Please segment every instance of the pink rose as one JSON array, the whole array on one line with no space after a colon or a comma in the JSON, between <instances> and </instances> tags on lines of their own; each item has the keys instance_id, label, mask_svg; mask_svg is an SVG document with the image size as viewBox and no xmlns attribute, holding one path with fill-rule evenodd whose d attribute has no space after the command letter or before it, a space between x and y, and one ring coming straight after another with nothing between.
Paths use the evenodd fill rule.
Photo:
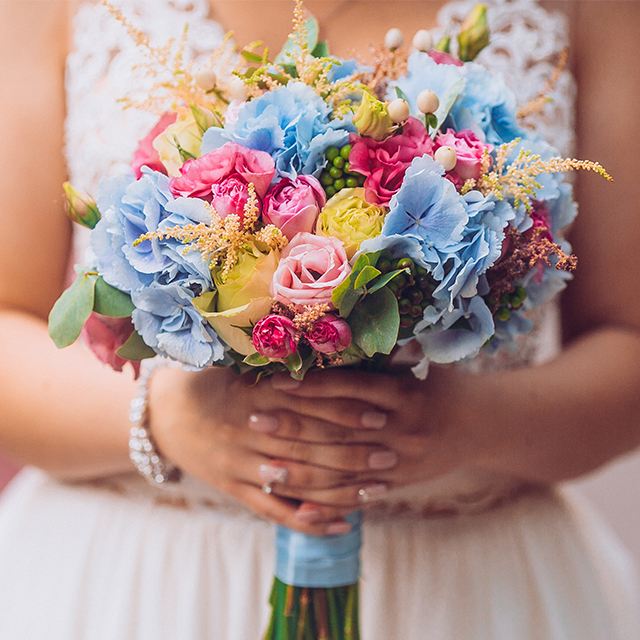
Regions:
<instances>
[{"instance_id":1,"label":"pink rose","mask_svg":"<svg viewBox=\"0 0 640 640\"><path fill-rule=\"evenodd\" d=\"M281 360L296 352L297 346L297 332L293 323L289 318L275 314L271 314L261 319L253 328L252 337L253 344L258 353L262 356L271 359Z\"/></svg>"},{"instance_id":2,"label":"pink rose","mask_svg":"<svg viewBox=\"0 0 640 640\"><path fill-rule=\"evenodd\" d=\"M130 318L113 318L97 314L93 311L82 328L82 335L86 345L102 362L109 365L116 371L121 372L128 361L132 366L137 380L140 370L140 362L127 360L117 355L116 351L125 344L133 332L134 328Z\"/></svg>"},{"instance_id":3,"label":"pink rose","mask_svg":"<svg viewBox=\"0 0 640 640\"><path fill-rule=\"evenodd\" d=\"M147 136L141 140L137 149L134 154L133 160L131 166L138 180L142 175L141 170L142 166L146 166L153 170L166 174L167 172L160 159L158 152L153 146L154 139L165 131L168 127L176 122L177 118L177 114L173 113L166 113L160 119Z\"/></svg>"},{"instance_id":4,"label":"pink rose","mask_svg":"<svg viewBox=\"0 0 640 640\"><path fill-rule=\"evenodd\" d=\"M456 132L452 129L448 129L446 133L439 132L436 137L434 151L443 146L449 146L455 150L457 157L457 163L452 171L447 172L446 177L458 188L462 187L465 181L469 179L479 180L485 149L490 153L494 146L485 144L479 140L471 130L463 130Z\"/></svg>"},{"instance_id":5,"label":"pink rose","mask_svg":"<svg viewBox=\"0 0 640 640\"><path fill-rule=\"evenodd\" d=\"M335 238L318 236L303 232L296 235L282 252L281 259L271 282L271 293L276 300L288 305L309 305L328 304L332 309L331 296L335 288L347 278L351 269L342 243Z\"/></svg>"},{"instance_id":6,"label":"pink rose","mask_svg":"<svg viewBox=\"0 0 640 640\"><path fill-rule=\"evenodd\" d=\"M312 232L315 227L317 217L326 203L326 196L319 181L311 175L303 175L292 181L287 178L282 179L278 184L271 188L265 197L263 204L263 219L266 223L275 224L290 241L299 232Z\"/></svg>"},{"instance_id":7,"label":"pink rose","mask_svg":"<svg viewBox=\"0 0 640 640\"><path fill-rule=\"evenodd\" d=\"M543 202L533 200L532 205L532 210L530 214L533 222L532 228L538 228L542 227L546 228L546 232L542 236L551 242L553 242L553 237L551 231L551 215L549 211L546 207Z\"/></svg>"},{"instance_id":8,"label":"pink rose","mask_svg":"<svg viewBox=\"0 0 640 640\"><path fill-rule=\"evenodd\" d=\"M317 351L326 354L334 354L344 350L351 344L352 337L350 328L347 322L343 319L331 314L322 317L316 322L310 332L305 335L311 346Z\"/></svg>"},{"instance_id":9,"label":"pink rose","mask_svg":"<svg viewBox=\"0 0 640 640\"><path fill-rule=\"evenodd\" d=\"M244 207L249 197L249 192L247 183L237 177L231 177L219 183L212 185L211 189L212 193L211 204L222 219L226 218L229 214L237 214L242 221L244 214Z\"/></svg>"},{"instance_id":10,"label":"pink rose","mask_svg":"<svg viewBox=\"0 0 640 640\"><path fill-rule=\"evenodd\" d=\"M464 63L458 59L442 51L434 50L427 53L437 64L445 64L452 65L460 67L464 65Z\"/></svg>"},{"instance_id":11,"label":"pink rose","mask_svg":"<svg viewBox=\"0 0 640 640\"><path fill-rule=\"evenodd\" d=\"M427 154L432 155L433 143L424 125L417 118L409 117L400 134L392 136L381 142L377 142L372 139L351 134L351 143L353 147L349 157L350 169L367 177L364 184L366 201L370 204L387 205L393 196L400 188L406 171L413 159Z\"/></svg>"},{"instance_id":12,"label":"pink rose","mask_svg":"<svg viewBox=\"0 0 640 640\"><path fill-rule=\"evenodd\" d=\"M221 147L201 157L187 160L180 169L180 176L171 179L170 184L171 192L177 197L195 197L210 201L212 197L212 186L232 177L240 179L246 184L253 183L258 197L262 199L266 193L275 173L275 163L268 153L247 148L232 142L228 142Z\"/></svg>"}]
</instances>

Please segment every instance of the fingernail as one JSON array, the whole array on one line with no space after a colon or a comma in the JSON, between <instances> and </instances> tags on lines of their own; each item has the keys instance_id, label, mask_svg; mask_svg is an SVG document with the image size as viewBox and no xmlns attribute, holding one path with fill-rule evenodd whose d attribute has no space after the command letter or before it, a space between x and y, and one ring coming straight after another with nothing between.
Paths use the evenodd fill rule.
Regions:
<instances>
[{"instance_id":1,"label":"fingernail","mask_svg":"<svg viewBox=\"0 0 640 640\"><path fill-rule=\"evenodd\" d=\"M385 413L373 411L364 412L361 416L361 423L363 427L374 429L380 429L384 427L387 423L387 414Z\"/></svg>"},{"instance_id":2,"label":"fingernail","mask_svg":"<svg viewBox=\"0 0 640 640\"><path fill-rule=\"evenodd\" d=\"M306 509L302 510L300 509L294 513L294 519L299 522L310 524L317 522L321 519L322 513L317 509Z\"/></svg>"},{"instance_id":3,"label":"fingernail","mask_svg":"<svg viewBox=\"0 0 640 640\"><path fill-rule=\"evenodd\" d=\"M271 379L271 384L274 389L286 391L291 390L297 389L301 385L300 381L293 378L287 375L274 375Z\"/></svg>"},{"instance_id":4,"label":"fingernail","mask_svg":"<svg viewBox=\"0 0 640 640\"><path fill-rule=\"evenodd\" d=\"M279 422L277 418L273 416L265 414L251 414L248 420L249 428L255 431L266 433L273 433L277 431L279 427Z\"/></svg>"},{"instance_id":5,"label":"fingernail","mask_svg":"<svg viewBox=\"0 0 640 640\"><path fill-rule=\"evenodd\" d=\"M397 464L398 458L396 453L392 451L377 451L370 455L368 463L370 469L377 470L383 470L392 468Z\"/></svg>"},{"instance_id":6,"label":"fingernail","mask_svg":"<svg viewBox=\"0 0 640 640\"><path fill-rule=\"evenodd\" d=\"M384 484L377 484L361 488L358 492L358 498L360 502L365 503L375 500L380 498L387 493L387 486Z\"/></svg>"},{"instance_id":7,"label":"fingernail","mask_svg":"<svg viewBox=\"0 0 640 640\"><path fill-rule=\"evenodd\" d=\"M347 522L335 522L328 525L325 530L325 535L340 535L345 534L351 531L351 525Z\"/></svg>"},{"instance_id":8,"label":"fingernail","mask_svg":"<svg viewBox=\"0 0 640 640\"><path fill-rule=\"evenodd\" d=\"M262 480L266 482L271 482L284 483L287 481L289 474L287 467L282 467L271 465L264 465L260 465L259 470L259 475Z\"/></svg>"}]
</instances>

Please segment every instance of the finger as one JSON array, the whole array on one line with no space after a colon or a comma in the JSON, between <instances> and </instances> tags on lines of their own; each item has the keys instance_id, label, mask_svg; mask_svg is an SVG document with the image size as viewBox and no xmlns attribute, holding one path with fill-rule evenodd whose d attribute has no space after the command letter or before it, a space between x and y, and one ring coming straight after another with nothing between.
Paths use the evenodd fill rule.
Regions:
<instances>
[{"instance_id":1,"label":"finger","mask_svg":"<svg viewBox=\"0 0 640 640\"><path fill-rule=\"evenodd\" d=\"M273 486L273 493L279 496L312 503L322 506L337 508L359 508L364 504L380 500L389 492L387 483L370 482L365 484L361 483L332 489L318 490L294 487L287 484L277 484Z\"/></svg>"},{"instance_id":2,"label":"finger","mask_svg":"<svg viewBox=\"0 0 640 640\"><path fill-rule=\"evenodd\" d=\"M290 461L274 460L257 455L255 462L247 478L248 481L261 485L268 483L286 484L299 490L306 488L319 490L336 488L344 486L352 485L359 480L358 474L348 472L331 470Z\"/></svg>"}]
</instances>

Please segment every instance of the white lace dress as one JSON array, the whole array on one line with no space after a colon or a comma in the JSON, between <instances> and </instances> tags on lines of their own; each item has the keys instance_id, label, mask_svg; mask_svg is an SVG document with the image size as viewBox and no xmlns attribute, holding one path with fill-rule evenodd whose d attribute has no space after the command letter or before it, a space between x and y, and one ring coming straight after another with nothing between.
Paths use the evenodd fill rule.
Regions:
<instances>
[{"instance_id":1,"label":"white lace dress","mask_svg":"<svg viewBox=\"0 0 640 640\"><path fill-rule=\"evenodd\" d=\"M225 496L188 478L170 491L153 490L135 473L84 484L58 483L37 470L22 471L0 501L0 640L258 640L266 628L269 611L267 600L272 577L274 526ZM637 640L635 586L629 558L601 522L582 504L564 491L526 492L510 479L473 470L461 470L442 479L395 493L365 517L361 610L363 640ZM153 116L133 111L123 112L115 99L145 89L145 79L130 70L139 55L124 31L100 6L83 5L77 17L73 52L68 59L67 156L73 184L94 193L100 176L123 171L138 141L153 124ZM490 1L494 47L482 54L486 65L506 73L522 104L540 91L567 37L564 19L547 15L534 1ZM208 19L207 0L114 0L159 43L180 32L188 20L191 55L209 50L219 42L223 31ZM573 83L567 74L559 82L553 107L535 124L565 152L571 147ZM554 308L546 308L536 331L514 357L474 364L477 368L527 365L554 354ZM474 2L456 2L442 10L441 25L465 15Z\"/></svg>"}]
</instances>

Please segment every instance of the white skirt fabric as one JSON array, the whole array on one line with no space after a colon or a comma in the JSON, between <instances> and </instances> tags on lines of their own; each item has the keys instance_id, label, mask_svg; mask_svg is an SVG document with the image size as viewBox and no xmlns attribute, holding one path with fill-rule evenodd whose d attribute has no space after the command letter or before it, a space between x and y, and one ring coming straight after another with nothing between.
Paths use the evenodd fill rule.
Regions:
<instances>
[{"instance_id":1,"label":"white skirt fabric","mask_svg":"<svg viewBox=\"0 0 640 640\"><path fill-rule=\"evenodd\" d=\"M0 500L0 639L10 640L259 640L266 629L269 613L267 601L272 579L274 525L239 509L234 513L213 508L190 509L138 500L103 488L59 483L30 468L17 476ZM564 491L524 497L480 515L427 519L412 514L365 520L361 598L362 640L638 640L637 601L631 560L606 528L581 501Z\"/></svg>"}]
</instances>

